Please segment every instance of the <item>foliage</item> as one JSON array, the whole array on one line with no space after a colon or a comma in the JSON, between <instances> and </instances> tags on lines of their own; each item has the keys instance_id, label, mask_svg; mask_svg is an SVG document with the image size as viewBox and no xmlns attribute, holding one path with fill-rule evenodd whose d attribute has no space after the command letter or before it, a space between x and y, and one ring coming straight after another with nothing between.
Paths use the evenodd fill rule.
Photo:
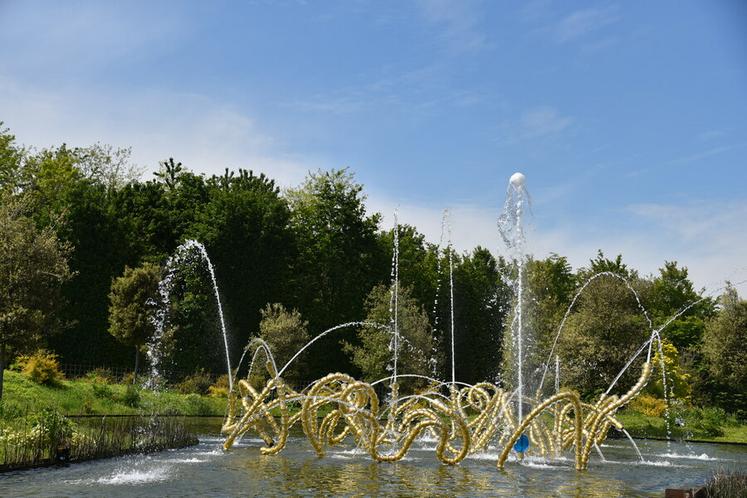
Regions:
<instances>
[{"instance_id":1,"label":"foliage","mask_svg":"<svg viewBox=\"0 0 747 498\"><path fill-rule=\"evenodd\" d=\"M86 381L93 383L97 383L108 384L114 383L115 379L110 369L101 367L98 367L86 373L84 377Z\"/></svg>"},{"instance_id":2,"label":"foliage","mask_svg":"<svg viewBox=\"0 0 747 498\"><path fill-rule=\"evenodd\" d=\"M390 329L366 326L362 327L358 333L360 347L346 342L344 349L351 357L353 364L360 369L365 380L372 381L391 375L393 366L391 352L394 346L394 324L391 320L390 311L392 305L391 290L386 286L380 285L373 288L366 301L367 314L366 321L380 324L384 326L389 325ZM397 310L398 319L397 328L400 333L398 363L398 374L412 374L429 375L428 357L432 345L431 328L427 314L411 296L411 290L407 287L400 287L399 292Z\"/></svg>"},{"instance_id":3,"label":"foliage","mask_svg":"<svg viewBox=\"0 0 747 498\"><path fill-rule=\"evenodd\" d=\"M136 408L140 406L141 400L141 395L139 387L133 384L128 384L123 393L120 394L116 399L123 404L131 408Z\"/></svg>"},{"instance_id":4,"label":"foliage","mask_svg":"<svg viewBox=\"0 0 747 498\"><path fill-rule=\"evenodd\" d=\"M647 323L641 314L635 297L623 282L611 277L601 277L590 284L586 292L581 295L576 304L576 311L569 317L559 338L558 347L562 371L561 384L573 386L583 393L595 393L605 390L649 336ZM619 389L625 390L627 386L632 386L640 373L637 362L623 375L618 383Z\"/></svg>"},{"instance_id":5,"label":"foliage","mask_svg":"<svg viewBox=\"0 0 747 498\"><path fill-rule=\"evenodd\" d=\"M510 305L510 288L504 283L503 276L506 270L504 260L496 260L486 248L478 247L470 254L464 255L457 260L454 273L455 341L455 349L457 380L474 383L486 380L495 381L498 377L502 354L502 331ZM450 371L447 378L451 378ZM448 299L443 300L448 303Z\"/></svg>"},{"instance_id":6,"label":"foliage","mask_svg":"<svg viewBox=\"0 0 747 498\"><path fill-rule=\"evenodd\" d=\"M129 160L129 150L98 144L88 147L60 146L37 150L20 147L11 133L0 126L0 297L0 364L44 346L66 363L90 363L90 358L103 358L114 368L131 364L133 352L148 334L147 307L122 306L120 318L110 316L112 281L132 291L129 302L143 305L152 294L158 266L188 237L204 242L215 266L228 328L231 359L237 359L241 346L259 331L267 303L284 303L287 315L299 314L294 325L279 319L272 342L280 360L287 359L303 341L339 323L360 319L373 311L366 299L373 288L389 282L394 232L380 229L380 216L366 209L364 189L347 169L311 172L300 187L282 192L271 178L245 170L208 177L196 174L175 159L166 160L152 180L144 181ZM642 277L619 256L609 258L600 252L583 268L574 272L563 256L526 260L524 325L533 332L525 345L526 385L536 382L567 308L578 287L596 272L608 272L627 279L639 293L656 328L662 327L667 368L676 395L697 404L713 404L747 419L747 359L744 355L745 306L731 289L718 306L695 289L686 267L667 260L656 275ZM502 361L506 382L514 378L510 333L515 265L480 249L453 254L456 375L459 381L495 380ZM633 353L647 338L649 328L629 290L618 280L609 276L597 279L579 296L558 341L562 383L576 387L586 399L603 391ZM224 373L225 361L210 277L204 264L195 257L177 270L164 340L167 356L163 363L172 382L183 372ZM451 310L447 252L428 242L415 226L399 226L399 278L423 324L420 361L435 359L423 372L449 378ZM343 330L319 341L285 376L292 384L336 370L358 375L358 368L380 372L391 359L388 338L374 334L350 336ZM124 409L125 388L100 377L97 397L88 383L74 410ZM149 267L151 271L141 287L127 288L119 278ZM630 385L638 374L639 360L619 382L620 390ZM379 295L380 319L388 324L387 290ZM662 394L657 372L648 391ZM181 411L201 410L182 399ZM143 391L139 404L147 407L151 399ZM113 317L118 334L106 333ZM224 387L215 384L213 393L225 393ZM345 351L338 346L341 338L348 339ZM354 351L366 351L356 364ZM28 381L26 390L41 387Z\"/></svg>"},{"instance_id":7,"label":"foliage","mask_svg":"<svg viewBox=\"0 0 747 498\"><path fill-rule=\"evenodd\" d=\"M37 384L53 386L59 385L64 376L60 369L57 355L45 350L37 350L34 354L27 356L21 356L16 360L23 374Z\"/></svg>"},{"instance_id":8,"label":"foliage","mask_svg":"<svg viewBox=\"0 0 747 498\"><path fill-rule=\"evenodd\" d=\"M743 414L747 413L747 401L744 388L747 384L747 350L744 346L747 341L747 301L740 299L735 289L731 286L721 297L721 309L717 316L707 323L702 348L706 370L714 384L713 389L714 398L722 407L739 412ZM726 393L724 397L718 396L720 392Z\"/></svg>"},{"instance_id":9,"label":"foliage","mask_svg":"<svg viewBox=\"0 0 747 498\"><path fill-rule=\"evenodd\" d=\"M261 310L260 336L270 347L279 368L292 358L310 339L308 331L308 322L303 320L300 313L296 310L289 311L281 303L269 304ZM292 385L299 387L299 382L307 380L302 378L306 359L302 357L295 360L293 364L283 374L284 378Z\"/></svg>"},{"instance_id":10,"label":"foliage","mask_svg":"<svg viewBox=\"0 0 747 498\"><path fill-rule=\"evenodd\" d=\"M297 252L290 283L295 292L297 305L309 322L311 330L320 332L337 324L360 319L364 314L364 300L374 284L381 283L388 273L387 262L376 235L380 218L378 214L367 216L363 187L354 181L353 175L347 170L311 172L300 188L285 192L291 211L290 225L293 231ZM313 377L327 372L331 363L343 371L347 370L346 357L337 345L338 337L328 337L316 344L317 351L326 350L326 355L314 355L316 362L311 367Z\"/></svg>"},{"instance_id":11,"label":"foliage","mask_svg":"<svg viewBox=\"0 0 747 498\"><path fill-rule=\"evenodd\" d=\"M223 398L228 397L229 391L228 374L224 374L219 376L213 384L209 386L208 391L208 395L212 397L216 397Z\"/></svg>"},{"instance_id":12,"label":"foliage","mask_svg":"<svg viewBox=\"0 0 747 498\"><path fill-rule=\"evenodd\" d=\"M27 198L19 198L3 192L0 198L0 295L4 296L0 303L0 400L2 396L3 373L10 354L27 352L40 344L44 334L57 328L54 312L60 301L60 283L70 276L66 260L67 245L61 244L51 228L39 229L28 215L32 207Z\"/></svg>"},{"instance_id":13,"label":"foliage","mask_svg":"<svg viewBox=\"0 0 747 498\"><path fill-rule=\"evenodd\" d=\"M198 394L202 395L207 393L212 384L212 376L203 370L199 370L194 373L186 377L180 382L174 386L177 391L183 394Z\"/></svg>"},{"instance_id":14,"label":"foliage","mask_svg":"<svg viewBox=\"0 0 747 498\"><path fill-rule=\"evenodd\" d=\"M651 417L659 417L663 416L667 408L667 404L665 400L648 394L641 394L633 399L630 404L630 409Z\"/></svg>"},{"instance_id":15,"label":"foliage","mask_svg":"<svg viewBox=\"0 0 747 498\"><path fill-rule=\"evenodd\" d=\"M684 372L680 364L679 354L677 349L669 340L663 339L661 347L663 353L667 395L678 399L689 400L691 395L690 380L690 374ZM651 380L645 389L659 398L664 398L664 380L661 373L661 355L658 349L655 349L655 353L652 359L652 375Z\"/></svg>"},{"instance_id":16,"label":"foliage","mask_svg":"<svg viewBox=\"0 0 747 498\"><path fill-rule=\"evenodd\" d=\"M143 266L133 269L126 267L122 276L117 278L112 281L109 297L109 333L119 341L126 345L135 347L135 373L137 373L138 365L139 350L149 341L155 330L153 319L154 309L154 302L158 297L158 287L160 279L160 268L156 265L146 262Z\"/></svg>"}]
</instances>

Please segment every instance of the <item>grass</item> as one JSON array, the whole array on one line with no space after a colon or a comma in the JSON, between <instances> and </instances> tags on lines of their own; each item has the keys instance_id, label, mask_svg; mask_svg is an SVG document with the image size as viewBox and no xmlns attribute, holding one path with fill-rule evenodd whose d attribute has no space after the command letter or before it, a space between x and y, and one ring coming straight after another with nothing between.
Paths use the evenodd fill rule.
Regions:
<instances>
[{"instance_id":1,"label":"grass","mask_svg":"<svg viewBox=\"0 0 747 498\"><path fill-rule=\"evenodd\" d=\"M676 427L673 423L671 429L673 438L694 441L728 443L738 443L747 444L747 425L729 422L720 426L723 435L711 435L704 431L692 426L684 428ZM619 412L617 417L631 435L640 438L667 438L667 433L665 418L649 416L628 408Z\"/></svg>"},{"instance_id":2,"label":"grass","mask_svg":"<svg viewBox=\"0 0 747 498\"><path fill-rule=\"evenodd\" d=\"M92 382L84 380L63 380L56 386L47 386L36 384L20 373L6 370L2 404L0 408L0 419L40 411L46 408L56 410L65 415L129 415L148 414L198 416L221 416L225 415L226 399L190 394L182 394L166 390L155 393L148 390L137 390L122 384L109 384Z\"/></svg>"}]
</instances>

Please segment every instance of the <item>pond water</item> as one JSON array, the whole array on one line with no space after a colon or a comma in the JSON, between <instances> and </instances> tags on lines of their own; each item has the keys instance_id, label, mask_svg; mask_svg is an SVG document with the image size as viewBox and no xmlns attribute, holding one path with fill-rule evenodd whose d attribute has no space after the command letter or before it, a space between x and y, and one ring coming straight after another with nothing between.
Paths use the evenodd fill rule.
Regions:
<instances>
[{"instance_id":1,"label":"pond water","mask_svg":"<svg viewBox=\"0 0 747 498\"><path fill-rule=\"evenodd\" d=\"M367 496L386 495L429 496L465 495L470 496L662 496L665 487L686 487L701 484L712 471L719 468L747 468L747 447L731 445L667 443L658 441L638 441L645 461L636 463L638 457L627 441L609 439L601 448L606 461L594 454L587 472L575 472L572 460L548 461L533 459L509 462L504 473L496 469L497 449L470 456L458 466L445 466L438 463L434 452L435 442L418 441L404 460L393 464L373 463L366 454L349 446L331 449L325 458L317 458L302 434L291 437L285 450L277 456L262 456L259 451L262 441L248 436L226 453L221 448L222 439L216 434L214 423L197 428L202 434L198 446L148 455L137 455L77 464L65 467L0 474L0 496L269 496L306 495Z\"/></svg>"}]
</instances>

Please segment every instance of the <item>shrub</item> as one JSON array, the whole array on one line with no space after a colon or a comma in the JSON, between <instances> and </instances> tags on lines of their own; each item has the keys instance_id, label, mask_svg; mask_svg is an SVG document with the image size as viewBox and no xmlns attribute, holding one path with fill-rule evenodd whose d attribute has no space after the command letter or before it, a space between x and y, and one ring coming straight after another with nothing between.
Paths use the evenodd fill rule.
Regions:
<instances>
[{"instance_id":1,"label":"shrub","mask_svg":"<svg viewBox=\"0 0 747 498\"><path fill-rule=\"evenodd\" d=\"M197 394L188 394L186 400L189 405L189 410L190 414L194 415L203 416L211 415L212 413L211 407L207 401Z\"/></svg>"},{"instance_id":2,"label":"shrub","mask_svg":"<svg viewBox=\"0 0 747 498\"><path fill-rule=\"evenodd\" d=\"M631 409L648 416L655 417L661 417L665 412L667 406L665 400L646 394L641 394L634 399L630 404Z\"/></svg>"},{"instance_id":3,"label":"shrub","mask_svg":"<svg viewBox=\"0 0 747 498\"><path fill-rule=\"evenodd\" d=\"M126 385L130 385L135 383L135 376L134 372L129 372L124 374L123 374L121 378L121 383Z\"/></svg>"},{"instance_id":4,"label":"shrub","mask_svg":"<svg viewBox=\"0 0 747 498\"><path fill-rule=\"evenodd\" d=\"M228 397L229 389L228 375L225 374L218 377L216 381L212 385L208 387L208 392L209 396L216 397Z\"/></svg>"},{"instance_id":5,"label":"shrub","mask_svg":"<svg viewBox=\"0 0 747 498\"><path fill-rule=\"evenodd\" d=\"M110 369L104 368L97 368L86 373L85 378L86 381L94 383L98 383L109 384L114 383L114 377Z\"/></svg>"},{"instance_id":6,"label":"shrub","mask_svg":"<svg viewBox=\"0 0 747 498\"><path fill-rule=\"evenodd\" d=\"M114 394L112 388L108 384L104 383L97 382L93 382L91 386L93 391L94 396L97 398L108 399L112 399Z\"/></svg>"},{"instance_id":7,"label":"shrub","mask_svg":"<svg viewBox=\"0 0 747 498\"><path fill-rule=\"evenodd\" d=\"M723 426L731 425L735 422L732 417L728 416L722 408L705 407L703 408L695 408L689 412L689 416L687 422L690 427L701 432L706 436L715 437L724 435Z\"/></svg>"},{"instance_id":8,"label":"shrub","mask_svg":"<svg viewBox=\"0 0 747 498\"><path fill-rule=\"evenodd\" d=\"M179 383L175 387L177 391L183 394L207 394L212 382L211 376L203 370L200 370L186 377Z\"/></svg>"},{"instance_id":9,"label":"shrub","mask_svg":"<svg viewBox=\"0 0 747 498\"><path fill-rule=\"evenodd\" d=\"M127 406L134 408L140 406L141 396L139 388L131 384L126 386L126 388L123 394L117 397L117 401L119 401Z\"/></svg>"},{"instance_id":10,"label":"shrub","mask_svg":"<svg viewBox=\"0 0 747 498\"><path fill-rule=\"evenodd\" d=\"M40 350L29 356L19 357L18 362L21 368L22 373L34 382L43 385L58 385L60 381L64 379L64 376L60 369L57 355L45 350Z\"/></svg>"}]
</instances>

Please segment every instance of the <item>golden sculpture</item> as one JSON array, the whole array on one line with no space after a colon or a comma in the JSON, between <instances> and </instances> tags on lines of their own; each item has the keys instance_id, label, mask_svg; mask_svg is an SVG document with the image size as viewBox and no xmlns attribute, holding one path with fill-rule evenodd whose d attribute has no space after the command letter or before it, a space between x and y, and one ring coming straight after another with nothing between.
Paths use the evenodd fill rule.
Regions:
<instances>
[{"instance_id":1,"label":"golden sculpture","mask_svg":"<svg viewBox=\"0 0 747 498\"><path fill-rule=\"evenodd\" d=\"M229 393L228 412L221 432L227 436L223 446L227 451L239 437L250 431L257 433L267 445L260 450L265 455L276 454L284 448L291 427L300 421L302 429L318 456L324 456L326 447L337 445L350 438L376 461L393 462L403 458L417 438L427 432L437 438L436 457L445 464L457 464L470 453L483 450L493 441L502 449L497 464L498 469L502 469L517 441L526 433L532 447L526 453L541 456L557 456L573 447L576 470L586 470L592 449L604 440L610 427L622 429L622 425L613 414L641 391L651 375L651 363L644 363L638 382L623 396L602 396L595 404L582 403L577 392L561 391L544 400L523 400L535 407L521 420L515 420L511 408L512 394L488 382L461 388L451 385L448 397L441 393L437 384L421 393L399 398L399 386L395 381L390 384L391 399L384 409L372 385L341 373L328 374L301 392L294 391L279 377L272 361L267 360L269 378L260 392L246 378L238 381L237 392Z\"/></svg>"}]
</instances>

